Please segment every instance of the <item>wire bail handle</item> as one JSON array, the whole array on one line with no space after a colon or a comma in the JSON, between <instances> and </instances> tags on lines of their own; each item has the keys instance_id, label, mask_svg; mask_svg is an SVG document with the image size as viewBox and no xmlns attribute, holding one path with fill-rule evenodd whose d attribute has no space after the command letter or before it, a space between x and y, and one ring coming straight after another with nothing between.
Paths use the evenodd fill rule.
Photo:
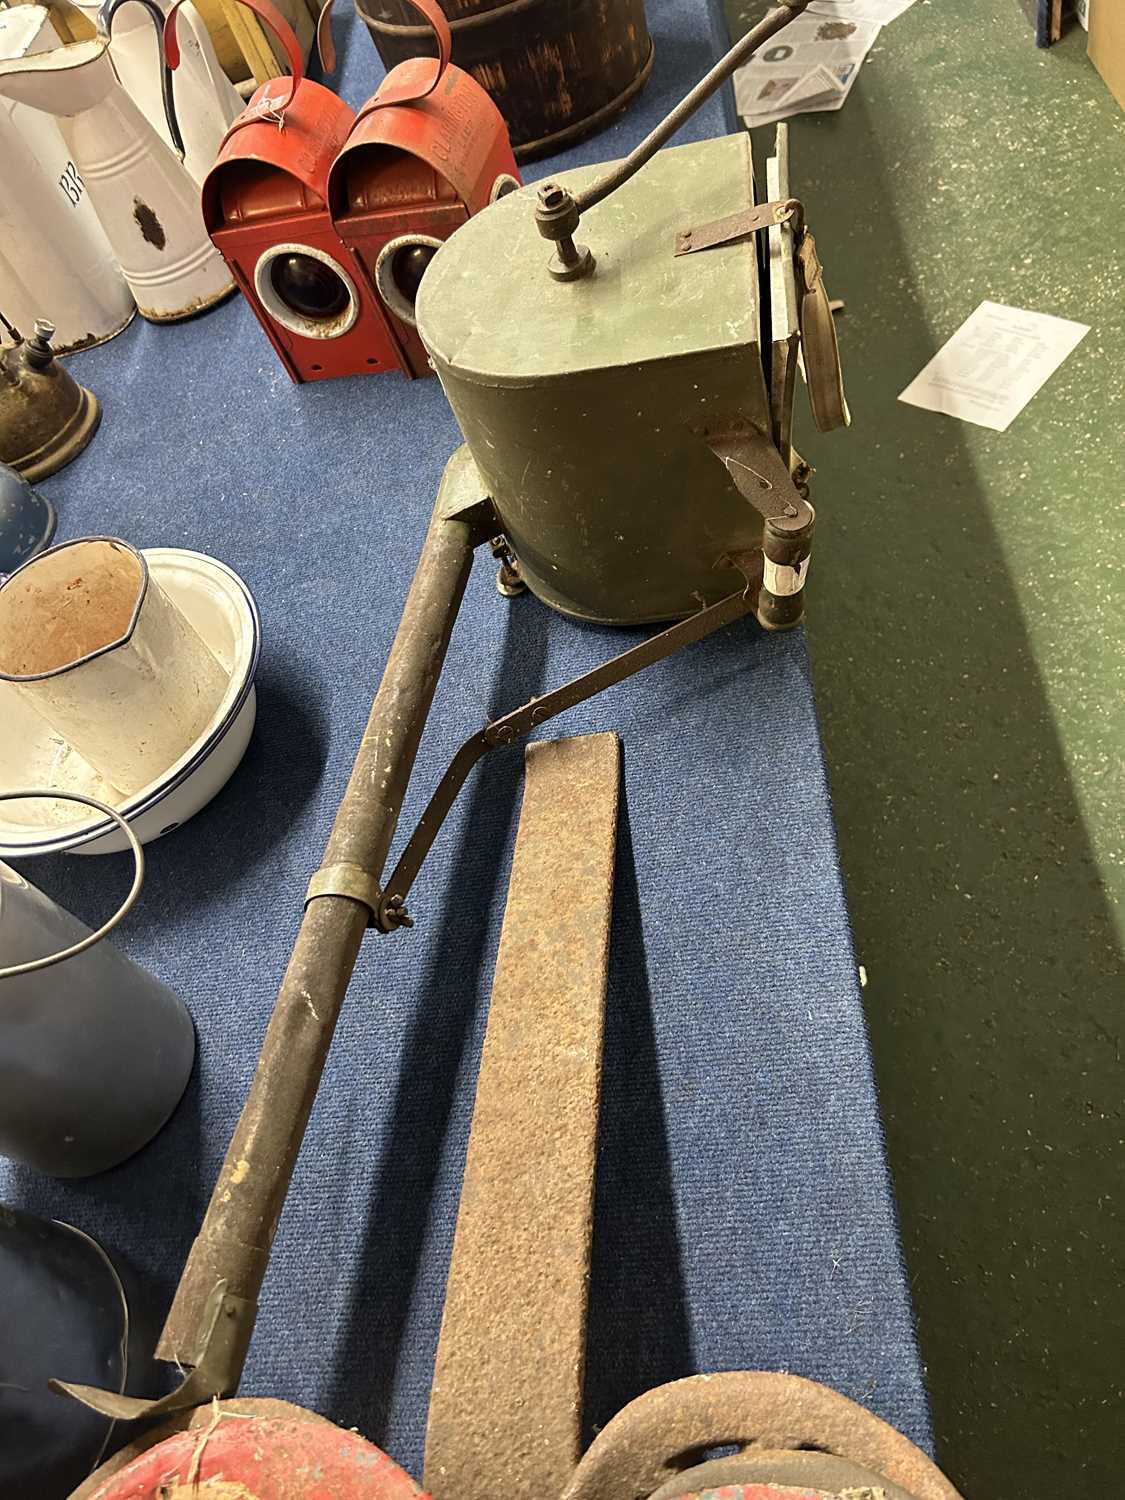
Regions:
<instances>
[{"instance_id":1,"label":"wire bail handle","mask_svg":"<svg viewBox=\"0 0 1125 1500\"><path fill-rule=\"evenodd\" d=\"M46 969L78 955L94 946L110 933L130 911L138 898L144 880L145 860L139 839L122 814L112 806L96 798L81 793L39 788L0 792L0 802L27 799L54 800L76 802L93 808L112 819L122 831L128 841L134 859L134 876L129 892L111 917L100 927L69 947L39 958L0 968L0 981Z\"/></svg>"},{"instance_id":2,"label":"wire bail handle","mask_svg":"<svg viewBox=\"0 0 1125 1500\"><path fill-rule=\"evenodd\" d=\"M185 147L180 129L174 101L172 69L177 65L168 58L166 44L161 46L161 40L166 31L166 23L164 14L155 0L136 0L148 13L157 31L161 68L161 90L165 118L173 145L181 161L185 158ZM129 0L105 0L98 13L98 27L108 39L112 39L113 22L117 12Z\"/></svg>"}]
</instances>

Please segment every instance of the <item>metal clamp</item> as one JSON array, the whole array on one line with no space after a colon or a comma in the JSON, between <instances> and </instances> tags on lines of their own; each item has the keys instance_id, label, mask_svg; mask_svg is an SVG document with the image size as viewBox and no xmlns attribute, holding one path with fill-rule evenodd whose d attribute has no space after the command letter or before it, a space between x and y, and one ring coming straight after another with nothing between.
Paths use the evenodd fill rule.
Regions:
<instances>
[{"instance_id":1,"label":"metal clamp","mask_svg":"<svg viewBox=\"0 0 1125 1500\"><path fill-rule=\"evenodd\" d=\"M204 1307L201 1335L196 1349L184 1351L182 1366L187 1372L181 1384L165 1395L157 1399L134 1397L88 1385L54 1379L47 1381L50 1388L115 1421L149 1419L197 1406L216 1397L234 1394L254 1324L257 1303L229 1293L226 1279L216 1281Z\"/></svg>"},{"instance_id":2,"label":"metal clamp","mask_svg":"<svg viewBox=\"0 0 1125 1500\"><path fill-rule=\"evenodd\" d=\"M306 892L304 904L306 908L313 900L323 897L343 897L357 902L367 907L369 912L368 927L377 926L382 898L382 891L375 877L363 867L353 863L337 863L321 867L310 880Z\"/></svg>"}]
</instances>

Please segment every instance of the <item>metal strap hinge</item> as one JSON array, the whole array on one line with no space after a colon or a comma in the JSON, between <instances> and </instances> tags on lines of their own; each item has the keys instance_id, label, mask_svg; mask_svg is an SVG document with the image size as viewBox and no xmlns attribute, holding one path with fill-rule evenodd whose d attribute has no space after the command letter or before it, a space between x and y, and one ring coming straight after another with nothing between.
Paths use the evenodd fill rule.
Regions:
<instances>
[{"instance_id":1,"label":"metal strap hinge","mask_svg":"<svg viewBox=\"0 0 1125 1500\"><path fill-rule=\"evenodd\" d=\"M729 244L745 239L763 230L784 224L790 225L799 241L804 231L804 210L800 200L789 198L754 206L717 220L679 232L676 236L674 254L678 256Z\"/></svg>"},{"instance_id":2,"label":"metal strap hinge","mask_svg":"<svg viewBox=\"0 0 1125 1500\"><path fill-rule=\"evenodd\" d=\"M172 1391L156 1399L134 1397L88 1385L49 1379L50 1388L115 1421L150 1419L197 1406L215 1398L235 1393L254 1325L257 1302L231 1294L224 1278L214 1284L202 1311L200 1339L195 1350L184 1352L184 1381Z\"/></svg>"}]
</instances>

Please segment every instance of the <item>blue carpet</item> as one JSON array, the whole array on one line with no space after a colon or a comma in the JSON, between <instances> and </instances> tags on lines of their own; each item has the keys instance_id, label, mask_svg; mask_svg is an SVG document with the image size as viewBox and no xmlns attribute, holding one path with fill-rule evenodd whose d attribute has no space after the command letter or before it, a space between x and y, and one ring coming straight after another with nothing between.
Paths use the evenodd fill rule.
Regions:
<instances>
[{"instance_id":1,"label":"blue carpet","mask_svg":"<svg viewBox=\"0 0 1125 1500\"><path fill-rule=\"evenodd\" d=\"M557 734L614 728L624 740L625 796L616 897L590 1329L587 1418L596 1426L650 1385L699 1370L751 1367L791 1370L835 1385L929 1446L928 1413L898 1241L803 635L767 638L747 623L690 650L558 721ZM244 303L237 299L197 321L163 328L142 323L71 365L104 401L104 425L85 455L42 488L60 509L59 539L110 531L142 546L182 544L232 564L256 592L265 626L258 726L242 768L211 807L151 849L148 885L119 943L183 995L199 1028L199 1064L179 1113L151 1146L117 1171L69 1185L5 1165L0 1190L11 1202L75 1222L130 1259L166 1305L233 1130L299 918L382 669L445 461L460 438L437 382L386 376L292 387ZM365 941L276 1244L243 1391L293 1399L363 1431L420 1474L427 1400L520 785L522 753L509 750L475 772L414 892L415 931ZM621 650L622 635L568 624L529 598L502 602L484 557L472 577L401 826L408 829L456 745L487 718ZM549 165L609 160L625 152L711 63L719 41L713 14L698 0L648 0L657 61L648 89L618 125ZM31 861L23 872L89 920L125 889L127 859ZM359 25L338 16L343 94L356 105L375 88L382 67ZM683 140L724 132L724 105L716 99L688 125Z\"/></svg>"}]
</instances>

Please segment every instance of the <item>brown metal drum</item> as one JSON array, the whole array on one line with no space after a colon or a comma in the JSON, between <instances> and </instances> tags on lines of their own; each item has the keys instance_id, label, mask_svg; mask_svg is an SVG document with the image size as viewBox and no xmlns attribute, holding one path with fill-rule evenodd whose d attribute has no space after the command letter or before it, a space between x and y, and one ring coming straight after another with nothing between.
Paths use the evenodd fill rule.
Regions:
<instances>
[{"instance_id":1,"label":"brown metal drum","mask_svg":"<svg viewBox=\"0 0 1125 1500\"><path fill-rule=\"evenodd\" d=\"M506 120L517 161L553 152L605 127L644 86L652 67L653 49L642 0L439 0L453 32L453 62L472 74L490 94ZM405 0L356 0L357 7L388 69L408 57L436 54L433 34Z\"/></svg>"}]
</instances>

